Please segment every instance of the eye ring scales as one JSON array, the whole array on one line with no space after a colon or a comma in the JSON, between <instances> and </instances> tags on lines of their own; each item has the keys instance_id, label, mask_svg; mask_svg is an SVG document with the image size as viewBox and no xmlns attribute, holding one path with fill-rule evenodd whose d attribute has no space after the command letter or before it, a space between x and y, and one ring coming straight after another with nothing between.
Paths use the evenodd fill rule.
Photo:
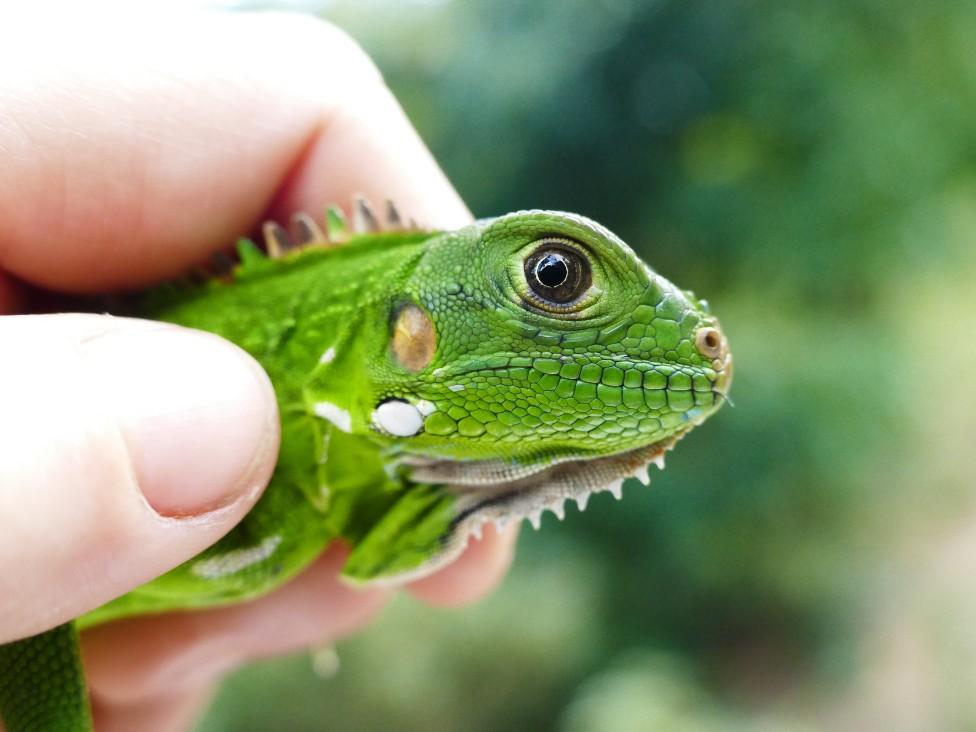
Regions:
<instances>
[{"instance_id":1,"label":"eye ring scales","mask_svg":"<svg viewBox=\"0 0 976 732\"><path fill-rule=\"evenodd\" d=\"M559 241L545 241L526 258L524 265L524 276L533 295L549 305L564 306L576 300L589 289L592 283L592 274L590 265L585 256Z\"/></svg>"}]
</instances>

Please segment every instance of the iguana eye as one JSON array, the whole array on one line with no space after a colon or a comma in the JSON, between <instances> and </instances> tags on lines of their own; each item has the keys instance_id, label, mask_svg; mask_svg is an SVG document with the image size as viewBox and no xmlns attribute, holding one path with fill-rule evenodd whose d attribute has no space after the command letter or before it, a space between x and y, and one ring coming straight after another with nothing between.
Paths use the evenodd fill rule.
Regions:
<instances>
[{"instance_id":1,"label":"iguana eye","mask_svg":"<svg viewBox=\"0 0 976 732\"><path fill-rule=\"evenodd\" d=\"M556 241L547 241L540 246L527 257L524 263L524 272L526 280L533 293L547 303L562 305L570 303L587 291L592 283L592 275L589 262L582 254Z\"/></svg>"}]
</instances>

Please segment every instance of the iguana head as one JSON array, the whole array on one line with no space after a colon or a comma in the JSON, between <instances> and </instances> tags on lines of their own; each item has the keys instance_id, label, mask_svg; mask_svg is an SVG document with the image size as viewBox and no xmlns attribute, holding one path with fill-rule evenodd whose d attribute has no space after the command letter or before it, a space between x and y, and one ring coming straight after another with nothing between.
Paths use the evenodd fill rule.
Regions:
<instances>
[{"instance_id":1,"label":"iguana head","mask_svg":"<svg viewBox=\"0 0 976 732\"><path fill-rule=\"evenodd\" d=\"M415 481L444 484L461 497L459 533L475 532L486 519L535 518L547 507L560 515L566 497L583 503L592 491L618 491L624 477L643 474L674 442L720 407L730 386L732 365L727 343L707 304L653 271L621 240L599 224L575 214L530 210L483 221L431 240L398 291L390 292L389 337L386 358L378 359L373 372L371 428L385 438Z\"/></svg>"}]
</instances>

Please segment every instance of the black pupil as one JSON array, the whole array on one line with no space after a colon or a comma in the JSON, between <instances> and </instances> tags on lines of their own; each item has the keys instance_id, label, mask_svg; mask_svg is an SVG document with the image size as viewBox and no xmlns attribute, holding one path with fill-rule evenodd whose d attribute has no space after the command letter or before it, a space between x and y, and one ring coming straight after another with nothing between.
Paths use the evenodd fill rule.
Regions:
<instances>
[{"instance_id":1,"label":"black pupil","mask_svg":"<svg viewBox=\"0 0 976 732\"><path fill-rule=\"evenodd\" d=\"M524 273L527 283L536 297L552 305L567 305L578 299L590 287L592 280L590 266L585 256L557 243L543 242L524 262Z\"/></svg>"},{"instance_id":2,"label":"black pupil","mask_svg":"<svg viewBox=\"0 0 976 732\"><path fill-rule=\"evenodd\" d=\"M549 253L542 258L537 264L535 273L539 283L546 287L553 288L557 287L565 283L569 276L569 268L564 256L558 253Z\"/></svg>"}]
</instances>

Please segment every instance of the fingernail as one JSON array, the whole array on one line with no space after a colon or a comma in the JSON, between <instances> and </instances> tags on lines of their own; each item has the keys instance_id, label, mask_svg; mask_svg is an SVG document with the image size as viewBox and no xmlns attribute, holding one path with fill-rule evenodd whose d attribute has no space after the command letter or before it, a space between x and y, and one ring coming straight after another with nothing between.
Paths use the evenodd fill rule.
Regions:
<instances>
[{"instance_id":1,"label":"fingernail","mask_svg":"<svg viewBox=\"0 0 976 732\"><path fill-rule=\"evenodd\" d=\"M278 444L276 403L270 381L254 359L229 342L208 333L148 322L145 327L121 328L88 340L82 345L87 358L104 387L108 407L118 420L140 489L151 506L161 514L171 516L197 515L228 504L241 495L255 490L270 475Z\"/></svg>"}]
</instances>

